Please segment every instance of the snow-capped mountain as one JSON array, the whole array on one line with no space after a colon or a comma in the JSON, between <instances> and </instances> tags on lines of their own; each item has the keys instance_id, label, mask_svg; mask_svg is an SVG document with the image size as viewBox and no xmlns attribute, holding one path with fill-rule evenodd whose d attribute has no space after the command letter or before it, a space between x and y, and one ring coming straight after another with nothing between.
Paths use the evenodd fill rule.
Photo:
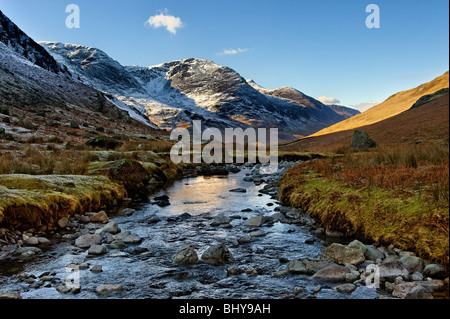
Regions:
<instances>
[{"instance_id":1,"label":"snow-capped mountain","mask_svg":"<svg viewBox=\"0 0 450 319\"><path fill-rule=\"evenodd\" d=\"M307 135L347 118L334 112L331 108L291 88L284 88L272 91L263 89L252 82L248 82L232 69L218 65L211 61L193 58L165 63L151 67L123 66L101 50L77 45L54 42L40 42L56 59L67 67L74 76L86 84L113 95L125 104L147 114L150 120L161 128L169 129L181 126L189 126L192 120L200 119L205 126L222 128L229 127L277 127L285 140L295 135Z\"/></svg>"},{"instance_id":2,"label":"snow-capped mountain","mask_svg":"<svg viewBox=\"0 0 450 319\"><path fill-rule=\"evenodd\" d=\"M51 72L65 76L70 76L70 74L65 66L58 63L55 60L45 49L28 36L0 11L0 41L15 52L32 63L37 65Z\"/></svg>"},{"instance_id":3,"label":"snow-capped mountain","mask_svg":"<svg viewBox=\"0 0 450 319\"><path fill-rule=\"evenodd\" d=\"M42 108L51 113L54 108L70 109L89 110L111 117L117 120L130 122L132 118L148 126L156 128L154 124L149 121L148 117L111 96L104 93L73 79L72 74L64 64L58 63L47 50L38 44L29 37L0 11L0 104L8 106L23 108L34 108L37 112Z\"/></svg>"}]
</instances>

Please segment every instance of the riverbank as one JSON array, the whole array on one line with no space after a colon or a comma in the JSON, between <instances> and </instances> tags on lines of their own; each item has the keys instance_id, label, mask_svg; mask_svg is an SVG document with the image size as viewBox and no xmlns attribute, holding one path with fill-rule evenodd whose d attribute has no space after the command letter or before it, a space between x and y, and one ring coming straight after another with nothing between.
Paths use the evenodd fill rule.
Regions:
<instances>
[{"instance_id":1,"label":"riverbank","mask_svg":"<svg viewBox=\"0 0 450 319\"><path fill-rule=\"evenodd\" d=\"M393 245L398 248L415 252L420 257L444 264L448 270L449 261L448 220L448 161L441 153L436 155L437 151L420 154L416 148L414 154L395 154L379 150L371 152L351 153L336 157L314 161L296 167L287 172L280 182L281 190L280 199L283 204L300 208L314 218L329 231L335 231L383 245ZM387 159L391 163L384 163ZM429 160L434 155L433 161ZM420 158L426 156L426 160ZM405 159L405 163L400 162Z\"/></svg>"}]
</instances>

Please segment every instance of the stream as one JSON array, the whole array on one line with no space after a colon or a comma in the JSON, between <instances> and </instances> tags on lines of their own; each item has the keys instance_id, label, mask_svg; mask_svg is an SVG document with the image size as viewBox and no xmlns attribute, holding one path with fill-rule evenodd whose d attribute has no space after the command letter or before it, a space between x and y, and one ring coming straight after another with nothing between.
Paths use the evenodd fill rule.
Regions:
<instances>
[{"instance_id":1,"label":"stream","mask_svg":"<svg viewBox=\"0 0 450 319\"><path fill-rule=\"evenodd\" d=\"M171 206L160 207L149 202L132 202L129 207L136 210L131 216L119 213L109 217L118 224L122 232L129 231L143 239L139 244L127 245L116 250L109 246L106 254L98 256L88 256L87 252L72 245L74 241L62 240L55 242L39 256L21 265L21 272L39 277L50 274L54 279L39 287L34 288L16 276L0 276L5 281L0 286L0 291L16 291L25 299L93 299L100 298L139 299L146 298L157 299L184 298L200 299L204 298L235 299L248 298L255 299L308 298L374 298L373 291L362 287L351 294L340 293L332 289L333 285L313 280L310 276L289 274L282 276L273 276L276 271L285 270L288 260L304 258L316 258L324 246L306 225L275 222L256 228L246 226L245 221L258 214L268 217L280 210L279 204L271 195L259 193L265 184L256 185L243 179L251 173L251 168L244 168L238 173L222 176L185 178L162 190L153 196L168 195ZM210 265L200 259L203 252L211 245L224 244L231 252L233 260L226 264ZM78 293L61 293L56 290L57 281L64 283L71 274L66 267L71 264L84 264L90 266L78 272L81 289ZM180 265L173 262L174 255L185 245L193 245L199 257L198 263ZM96 293L96 287L103 284L122 284L123 290L104 295ZM226 228L210 225L214 218L221 215L229 217L231 226ZM237 275L227 276L227 269L233 266L246 270L254 268L254 273L245 272ZM251 243L240 243L238 239L256 231L260 232ZM90 271L94 265L102 265L102 271L97 273ZM241 187L247 192L229 192ZM287 211L296 210L281 207Z\"/></svg>"}]
</instances>

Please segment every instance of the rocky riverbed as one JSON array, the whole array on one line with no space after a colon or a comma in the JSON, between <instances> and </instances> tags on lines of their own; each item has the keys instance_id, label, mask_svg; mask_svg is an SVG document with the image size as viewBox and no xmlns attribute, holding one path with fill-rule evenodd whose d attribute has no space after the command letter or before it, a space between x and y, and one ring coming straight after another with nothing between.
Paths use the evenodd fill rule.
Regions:
<instances>
[{"instance_id":1,"label":"rocky riverbed","mask_svg":"<svg viewBox=\"0 0 450 319\"><path fill-rule=\"evenodd\" d=\"M364 299L387 298L428 298L448 296L448 276L443 267L393 247L381 247L346 238L338 232L326 231L301 211L281 206L278 201L278 180L286 169L296 163L282 162L275 174L265 175L261 165L227 166L212 168L201 167L184 172L186 178L152 196L149 201L135 201L125 200L116 212L92 212L61 219L55 228L31 229L23 232L0 229L0 298L43 298L47 299L70 298L279 298L349 298Z\"/></svg>"}]
</instances>

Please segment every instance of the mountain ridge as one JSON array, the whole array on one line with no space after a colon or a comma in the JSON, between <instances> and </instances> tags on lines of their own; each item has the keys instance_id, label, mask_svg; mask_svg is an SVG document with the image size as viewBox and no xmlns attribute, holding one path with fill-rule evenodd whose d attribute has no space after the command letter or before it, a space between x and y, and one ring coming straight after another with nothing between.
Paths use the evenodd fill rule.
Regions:
<instances>
[{"instance_id":1,"label":"mountain ridge","mask_svg":"<svg viewBox=\"0 0 450 319\"><path fill-rule=\"evenodd\" d=\"M373 124L399 114L409 109L418 99L424 95L431 94L441 89L449 87L449 70L443 74L430 81L411 89L395 93L383 102L362 113L339 123L333 125L310 135L311 137L323 135L331 133L353 129L367 125Z\"/></svg>"},{"instance_id":2,"label":"mountain ridge","mask_svg":"<svg viewBox=\"0 0 450 319\"><path fill-rule=\"evenodd\" d=\"M234 70L205 59L191 58L163 63L149 67L133 66L122 66L101 50L77 45L54 42L40 42L60 63L65 64L71 72L83 82L95 88L113 95L124 103L139 110L144 113L161 128L166 129L183 126L189 126L192 119L201 119L206 126L223 127L278 127L285 139L291 139L309 134L327 126L348 118L348 115L339 114L330 108L292 88L306 99L296 101L283 97L280 92L289 89L278 89L279 97L274 94L267 94L256 89ZM96 72L96 69L101 70L107 69L107 72ZM310 103L316 108L304 104Z\"/></svg>"}]
</instances>

